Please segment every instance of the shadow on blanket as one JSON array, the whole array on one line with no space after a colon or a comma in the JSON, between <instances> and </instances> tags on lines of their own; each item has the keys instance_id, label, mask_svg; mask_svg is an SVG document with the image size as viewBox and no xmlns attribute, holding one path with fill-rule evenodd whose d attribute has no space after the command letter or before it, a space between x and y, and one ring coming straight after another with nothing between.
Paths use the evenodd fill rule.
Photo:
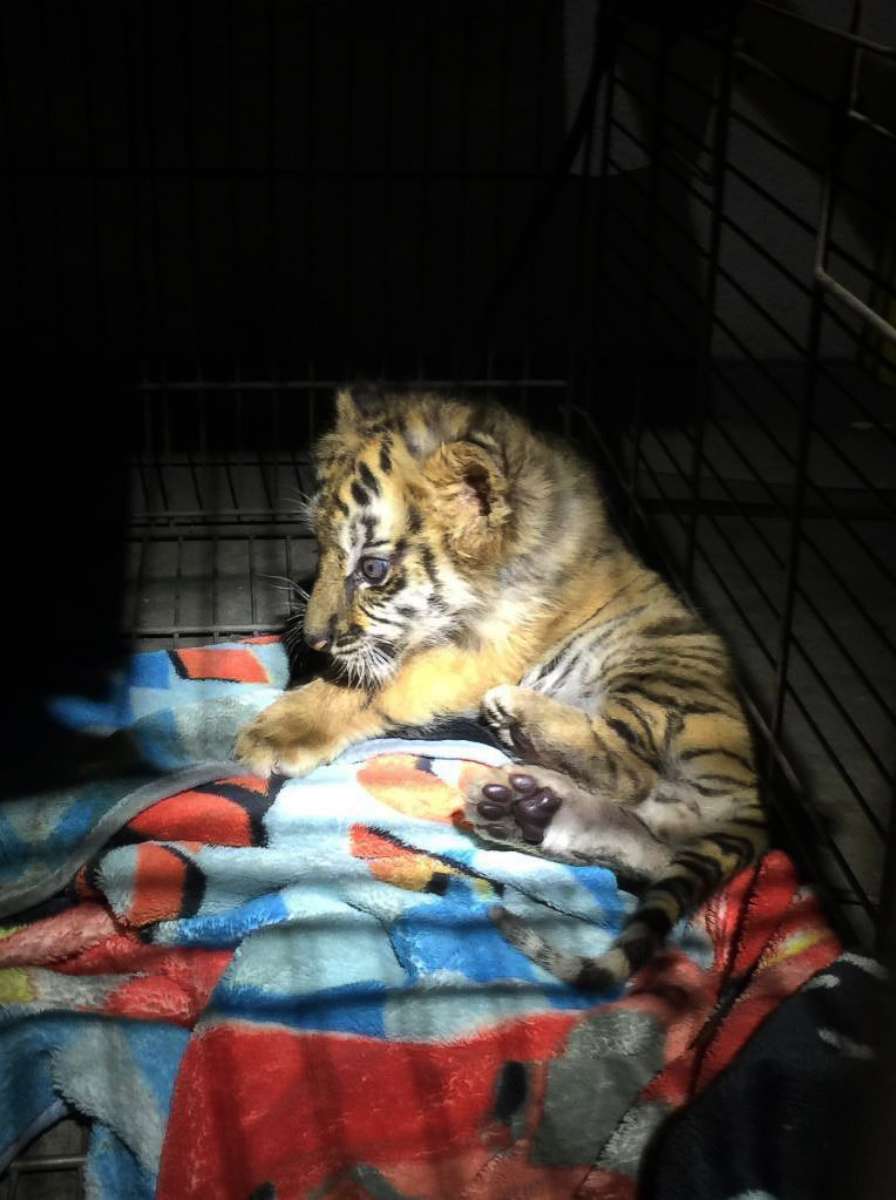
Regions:
<instances>
[{"instance_id":1,"label":"shadow on blanket","mask_svg":"<svg viewBox=\"0 0 896 1200\"><path fill-rule=\"evenodd\" d=\"M286 685L288 665L280 643L264 638L251 643L137 656L106 702L59 701L55 713L74 727L109 733L123 728L155 773L137 788L113 778L9 803L0 810L0 905L9 918L0 932L0 1053L6 1068L0 1084L0 1155L7 1159L66 1104L94 1119L87 1175L93 1197L309 1197L469 1198L634 1197L643 1150L669 1115L708 1086L782 1000L834 960L840 948L785 856L776 852L737 879L685 926L624 997L587 995L560 984L504 943L487 916L495 898L527 919L546 923L553 940L571 950L593 952L608 944L634 902L603 868L575 868L477 844L459 822L460 788L467 774L503 759L503 752L458 730L437 740L391 740L358 748L305 780L261 782L226 761L235 729ZM53 905L24 917L12 911L37 902Z\"/></svg>"}]
</instances>

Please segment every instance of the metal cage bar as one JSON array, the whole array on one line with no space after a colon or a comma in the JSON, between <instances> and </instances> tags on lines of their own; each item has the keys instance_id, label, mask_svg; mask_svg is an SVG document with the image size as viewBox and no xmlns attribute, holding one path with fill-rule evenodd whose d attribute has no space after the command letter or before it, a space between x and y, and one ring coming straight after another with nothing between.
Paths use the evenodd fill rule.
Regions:
<instances>
[{"instance_id":1,"label":"metal cage bar","mask_svg":"<svg viewBox=\"0 0 896 1200\"><path fill-rule=\"evenodd\" d=\"M787 492L772 484L759 453L733 436L711 402L701 409L699 381L695 389L696 415L683 436L692 461L681 461L658 425L646 429L635 402L627 467L631 513L654 529L659 515L681 519L683 543L676 559L684 581L693 585L696 562L713 574L715 566L706 556L701 522L745 573L749 593L761 598L778 629L772 645L720 577L714 581L773 672L774 685L760 725L768 743L772 782L795 746L787 706L792 706L872 830L882 838L891 816L865 793L852 760L846 762L794 684L791 654L796 652L800 666L855 740L859 752L888 788L892 786L891 742L856 721L828 676L832 667L805 644L801 628L810 614L892 730L893 707L867 653L858 656L833 619L825 595L803 581L803 549L810 551L817 570L829 574L850 607L888 654L895 649L877 609L856 588L842 564L832 560L809 527L820 517L845 536L887 587L895 576L872 533L855 527L857 519L886 520L893 511L893 492L831 434L817 408L822 384L889 442L894 438L880 408L842 382L824 355L824 319L847 338L858 340L854 319L891 345L896 339L893 324L827 269L828 256L840 249L833 229L836 195L861 195L851 179L842 179L841 159L852 128L870 124L856 117L855 87L860 54L878 52L890 59L893 51L858 37L855 8L845 42L844 78L831 92L813 94L771 67L765 74L786 89L822 105L831 123L825 164L823 206L813 222L741 166L727 145L719 151L720 131L732 120L803 168L814 169L814 161L737 108L728 75L735 63L761 70L765 64L739 47L731 30L697 37L718 59L719 88L711 92L666 63L664 53L647 50L627 36L621 44L660 79L669 78L706 104L716 126L714 191L708 195L657 154L656 135L643 137L608 103L605 121L604 163L619 168L611 143L619 136L648 157L645 217L609 201L606 224L616 221L654 246L644 269L610 239L605 245L639 287L651 289L655 310L680 336L688 333L687 306L706 313L710 353L700 357L700 380L708 369L714 388L721 385L791 471ZM660 168L669 173L697 207L709 211L709 266L698 285L685 277L668 251L656 251L653 240L659 214L649 195ZM718 194L720 174L746 186L815 242L815 264L806 279L775 257ZM738 237L744 250L762 260L808 307L806 335L799 337L731 266L721 247L725 232ZM752 310L802 368L802 396L796 398L732 325L716 297L717 279ZM784 577L779 601L770 594L728 533L726 512L738 515ZM811 463L818 447L849 472L870 502L859 514L841 505L815 477ZM766 396L744 395L729 367L716 357L713 334L724 335L756 372ZM716 454L721 446L763 496L762 505L704 451L710 433ZM887 298L894 285L847 248L840 260ZM840 853L852 891L870 915L876 911L877 885L859 877ZM794 432L786 434L760 410L768 395L782 401L798 418ZM770 538L763 525L785 514L790 529L785 547ZM632 95L662 121L662 106L619 79L623 95ZM894 872L890 863L880 880L881 922ZM613 299L623 299L640 318L639 301L614 281ZM660 264L670 282L662 296L655 295L655 273ZM728 504L721 514L702 486L704 482ZM875 136L888 145L892 131L872 120ZM672 470L673 491L656 469ZM678 218L683 240L697 238ZM672 116L667 123L670 130L687 133ZM706 143L692 136L688 141L706 153ZM678 289L679 303L670 301L670 286ZM677 495L689 498L683 510Z\"/></svg>"}]
</instances>

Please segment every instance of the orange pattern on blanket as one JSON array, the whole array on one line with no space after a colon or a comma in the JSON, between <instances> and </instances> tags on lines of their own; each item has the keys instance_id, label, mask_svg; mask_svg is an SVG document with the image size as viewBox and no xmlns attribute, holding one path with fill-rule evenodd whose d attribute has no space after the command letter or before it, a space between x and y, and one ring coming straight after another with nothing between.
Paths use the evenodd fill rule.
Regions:
<instances>
[{"instance_id":1,"label":"orange pattern on blanket","mask_svg":"<svg viewBox=\"0 0 896 1200\"><path fill-rule=\"evenodd\" d=\"M157 802L129 822L130 830L148 839L179 842L195 841L222 846L248 847L256 843L251 811L241 803L239 794L232 798L197 789L179 792ZM254 785L265 781L251 779L253 795L265 790ZM238 784L246 790L241 780L224 780L224 784Z\"/></svg>"},{"instance_id":2,"label":"orange pattern on blanket","mask_svg":"<svg viewBox=\"0 0 896 1200\"><path fill-rule=\"evenodd\" d=\"M452 822L453 815L461 809L461 797L457 789L420 765L429 761L410 754L383 754L369 760L358 770L357 779L377 800L406 815L446 823Z\"/></svg>"},{"instance_id":3,"label":"orange pattern on blanket","mask_svg":"<svg viewBox=\"0 0 896 1200\"><path fill-rule=\"evenodd\" d=\"M145 843L137 847L137 859L134 877L133 898L127 914L127 923L134 926L144 926L163 920L180 917L188 880L188 861L166 846L150 843Z\"/></svg>"},{"instance_id":4,"label":"orange pattern on blanket","mask_svg":"<svg viewBox=\"0 0 896 1200\"><path fill-rule=\"evenodd\" d=\"M392 885L415 891L423 891L433 887L435 880L460 873L449 865L384 836L361 824L352 826L350 836L351 851L357 857L367 860L372 874L377 878Z\"/></svg>"},{"instance_id":5,"label":"orange pattern on blanket","mask_svg":"<svg viewBox=\"0 0 896 1200\"><path fill-rule=\"evenodd\" d=\"M200 680L222 680L243 683L270 683L270 677L264 665L249 649L207 647L189 648L172 652L172 657L181 674L187 679Z\"/></svg>"}]
</instances>

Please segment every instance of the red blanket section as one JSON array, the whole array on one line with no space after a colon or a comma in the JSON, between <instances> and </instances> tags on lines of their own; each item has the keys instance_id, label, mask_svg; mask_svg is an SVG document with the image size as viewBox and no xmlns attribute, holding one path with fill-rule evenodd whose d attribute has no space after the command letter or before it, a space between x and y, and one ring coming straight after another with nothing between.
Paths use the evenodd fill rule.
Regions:
<instances>
[{"instance_id":1,"label":"red blanket section","mask_svg":"<svg viewBox=\"0 0 896 1200\"><path fill-rule=\"evenodd\" d=\"M732 1058L767 1015L840 951L813 898L799 889L792 865L784 855L773 852L756 871L745 872L708 906L705 916L716 954L708 971L678 951L663 955L641 973L632 992L614 1004L582 1013L555 1012L514 1019L466 1038L435 1044L408 1043L223 1020L198 1029L186 1053L177 1084L164 1150L158 1200L325 1197L329 1200L369 1200L373 1196L447 1198L454 1200L549 1200L572 1197L635 1200L636 1181L629 1173L592 1161L548 1162L538 1152L552 1079L552 1065L561 1059L577 1025L613 1011L648 1014L663 1031L663 1065L638 1096L630 1111L650 1104L671 1112L699 1092ZM525 1102L512 1119L497 1100L510 1065L522 1065L527 1078ZM588 1120L587 1114L570 1114L570 1120Z\"/></svg>"}]
</instances>

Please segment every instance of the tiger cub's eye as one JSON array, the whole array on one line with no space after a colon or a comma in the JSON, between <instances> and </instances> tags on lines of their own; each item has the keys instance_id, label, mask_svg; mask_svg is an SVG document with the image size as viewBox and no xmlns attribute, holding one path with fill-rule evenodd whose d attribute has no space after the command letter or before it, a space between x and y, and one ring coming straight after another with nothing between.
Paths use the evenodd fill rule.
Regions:
<instances>
[{"instance_id":1,"label":"tiger cub's eye","mask_svg":"<svg viewBox=\"0 0 896 1200\"><path fill-rule=\"evenodd\" d=\"M388 575L390 564L388 559L373 557L363 557L359 565L360 574L366 582L373 584L381 584Z\"/></svg>"}]
</instances>

